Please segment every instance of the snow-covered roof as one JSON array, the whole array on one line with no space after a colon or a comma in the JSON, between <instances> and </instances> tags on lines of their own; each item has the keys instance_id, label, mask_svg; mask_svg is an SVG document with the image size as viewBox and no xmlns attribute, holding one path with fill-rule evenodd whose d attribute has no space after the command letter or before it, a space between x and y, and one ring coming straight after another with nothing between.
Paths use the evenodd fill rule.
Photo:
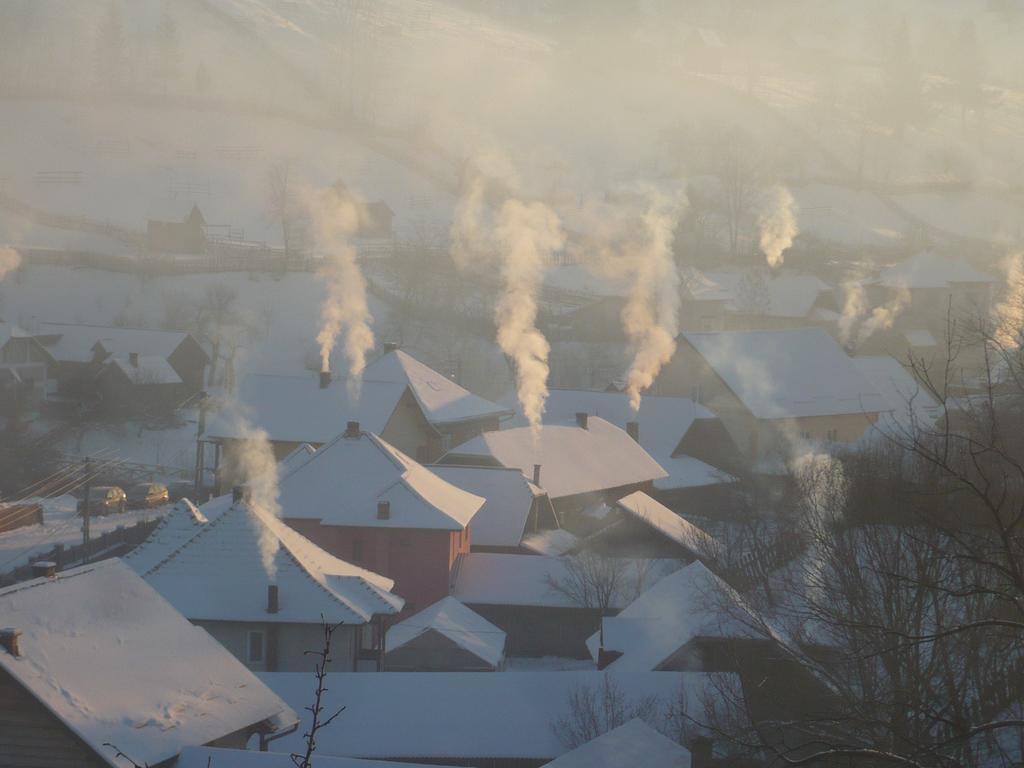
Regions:
<instances>
[{"instance_id":1,"label":"snow-covered roof","mask_svg":"<svg viewBox=\"0 0 1024 768\"><path fill-rule=\"evenodd\" d=\"M195 533L154 565L146 554L147 542L140 545L138 554L127 561L133 566L145 563L148 567L139 574L190 620L320 624L323 617L348 624L366 624L373 616L395 614L403 607L403 600L390 592L394 581L330 555L282 522L242 501L231 505L211 521L194 527ZM278 586L279 611L272 614L267 612L267 587L272 583ZM160 536L154 545L166 553L166 536ZM269 571L261 553L271 550Z\"/></svg>"},{"instance_id":2,"label":"snow-covered roof","mask_svg":"<svg viewBox=\"0 0 1024 768\"><path fill-rule=\"evenodd\" d=\"M201 531L211 520L215 520L231 506L231 494L215 498L198 508L189 500L183 499L178 502L162 517L157 525L144 542L125 555L124 560L138 573L145 574L171 555Z\"/></svg>"},{"instance_id":3,"label":"snow-covered roof","mask_svg":"<svg viewBox=\"0 0 1024 768\"><path fill-rule=\"evenodd\" d=\"M405 384L364 379L358 402L352 402L344 378L334 377L328 387L320 388L319 373L299 376L251 374L242 378L237 395L240 409L252 426L264 430L271 441L326 443L345 429L348 421L358 421L362 429L378 433L383 432L406 388ZM238 420L233 414L223 411L212 415L206 434L213 438L238 438L240 433Z\"/></svg>"},{"instance_id":4,"label":"snow-covered roof","mask_svg":"<svg viewBox=\"0 0 1024 768\"><path fill-rule=\"evenodd\" d=\"M463 490L485 499L486 503L474 517L472 527L472 545L506 547L519 547L535 497L543 494L542 490L533 485L518 469L445 465L432 465L428 468L442 479Z\"/></svg>"},{"instance_id":5,"label":"snow-covered roof","mask_svg":"<svg viewBox=\"0 0 1024 768\"><path fill-rule=\"evenodd\" d=\"M746 305L743 295L744 272L718 271L702 272L695 269L685 271L684 283L692 301L723 301L727 310L742 314L759 314L767 317L796 318L808 317L821 293L832 291L829 285L816 276L799 274L763 275L765 305L762 312Z\"/></svg>"},{"instance_id":6,"label":"snow-covered roof","mask_svg":"<svg viewBox=\"0 0 1024 768\"><path fill-rule=\"evenodd\" d=\"M929 392L922 388L907 369L891 356L866 356L853 358L853 362L860 372L884 398L888 405L887 411L874 426L878 429L909 429L915 425L927 429L934 425L941 415L940 405Z\"/></svg>"},{"instance_id":7,"label":"snow-covered roof","mask_svg":"<svg viewBox=\"0 0 1024 768\"><path fill-rule=\"evenodd\" d=\"M780 330L688 332L682 334L753 415L760 419L772 419L881 412L887 409L885 401L862 375L832 337L819 327Z\"/></svg>"},{"instance_id":8,"label":"snow-covered roof","mask_svg":"<svg viewBox=\"0 0 1024 768\"><path fill-rule=\"evenodd\" d=\"M521 547L539 555L556 556L565 554L576 548L579 543L578 538L570 532L564 529L548 529L537 531L524 536L521 542Z\"/></svg>"},{"instance_id":9,"label":"snow-covered roof","mask_svg":"<svg viewBox=\"0 0 1024 768\"><path fill-rule=\"evenodd\" d=\"M302 443L278 462L279 468L279 474L282 476L303 463L311 456L315 453L316 449L310 443Z\"/></svg>"},{"instance_id":10,"label":"snow-covered roof","mask_svg":"<svg viewBox=\"0 0 1024 768\"><path fill-rule=\"evenodd\" d=\"M691 764L691 753L684 747L655 730L638 718L634 718L546 764L546 768L689 768Z\"/></svg>"},{"instance_id":11,"label":"snow-covered roof","mask_svg":"<svg viewBox=\"0 0 1024 768\"><path fill-rule=\"evenodd\" d=\"M933 334L928 329L912 329L901 332L903 336L909 345L913 347L935 347L938 343Z\"/></svg>"},{"instance_id":12,"label":"snow-covered roof","mask_svg":"<svg viewBox=\"0 0 1024 768\"><path fill-rule=\"evenodd\" d=\"M693 457L676 453L680 443L696 420L717 420L717 415L688 397L644 396L638 412L634 412L625 393L566 389L551 389L545 405L545 421L551 423L572 422L579 411L602 418L624 430L630 421L638 421L640 444L667 473L666 477L655 480L655 487L662 491L716 484L734 480L728 474ZM520 412L512 422L517 427L527 422Z\"/></svg>"},{"instance_id":13,"label":"snow-covered roof","mask_svg":"<svg viewBox=\"0 0 1024 768\"><path fill-rule=\"evenodd\" d=\"M442 461L446 463L459 463L459 457L489 457L502 466L520 469L531 474L534 464L541 465L540 486L554 499L586 493L592 493L667 477L665 470L624 431L603 419L590 417L587 429L574 425L544 425L537 437L529 427L512 428L484 433L451 450Z\"/></svg>"},{"instance_id":14,"label":"snow-covered roof","mask_svg":"<svg viewBox=\"0 0 1024 768\"><path fill-rule=\"evenodd\" d=\"M2 320L0 320L0 348L7 344L8 341L13 338L31 338L32 335L20 327Z\"/></svg>"},{"instance_id":15,"label":"snow-covered roof","mask_svg":"<svg viewBox=\"0 0 1024 768\"><path fill-rule=\"evenodd\" d=\"M452 592L457 599L468 605L517 605L541 607L575 608L579 606L563 593L552 586L552 581L561 585L568 581L567 558L517 554L471 552L461 558ZM612 608L624 608L643 588L679 568L679 560L623 560L625 576L620 591L612 601Z\"/></svg>"},{"instance_id":16,"label":"snow-covered roof","mask_svg":"<svg viewBox=\"0 0 1024 768\"><path fill-rule=\"evenodd\" d=\"M118 367L131 382L140 385L163 384L179 384L183 381L165 357L150 355L139 355L136 363L132 363L129 359L118 357L111 359L109 364Z\"/></svg>"},{"instance_id":17,"label":"snow-covered roof","mask_svg":"<svg viewBox=\"0 0 1024 768\"><path fill-rule=\"evenodd\" d=\"M621 651L623 655L609 665L617 672L634 673L655 670L679 649L697 637L732 638L761 638L756 628L760 626L746 609L740 596L701 562L695 561L654 584L614 617L605 617L602 621L604 649ZM596 660L602 632L597 632L586 641L592 656Z\"/></svg>"},{"instance_id":18,"label":"snow-covered roof","mask_svg":"<svg viewBox=\"0 0 1024 768\"><path fill-rule=\"evenodd\" d=\"M36 336L61 336L56 342L46 347L58 361L79 362L90 362L93 358L93 349L98 342L109 356L127 357L131 353L168 358L189 336L188 332L60 323L40 322Z\"/></svg>"},{"instance_id":19,"label":"snow-covered roof","mask_svg":"<svg viewBox=\"0 0 1024 768\"><path fill-rule=\"evenodd\" d=\"M112 742L139 763L154 765L175 757L185 746L200 745L269 720L272 729L286 727L297 721L294 711L203 630L194 626L121 560L113 559L65 571L52 579L37 579L0 590L0 611L4 625L21 631L19 657L0 649L0 665L108 764L121 766L104 742Z\"/></svg>"},{"instance_id":20,"label":"snow-covered roof","mask_svg":"<svg viewBox=\"0 0 1024 768\"><path fill-rule=\"evenodd\" d=\"M895 288L948 288L957 284L988 284L996 282L993 277L976 269L964 259L939 255L933 252L922 252L882 270L874 283L883 286Z\"/></svg>"},{"instance_id":21,"label":"snow-covered roof","mask_svg":"<svg viewBox=\"0 0 1024 768\"><path fill-rule=\"evenodd\" d=\"M346 705L345 713L318 735L318 754L390 759L473 760L483 758L515 758L549 760L568 751L551 724L569 715L571 694L588 689L599 695L607 678L631 702L647 696L656 698L663 709L683 696L689 712L702 712L704 697L716 697L715 679L704 673L649 672L630 675L592 671L512 672L485 674L474 672L435 673L429 672L329 673L324 705L330 712ZM283 698L298 708L309 705L310 676L296 673L266 673L261 678ZM301 746L305 722L296 732L274 743L275 750L294 751Z\"/></svg>"},{"instance_id":22,"label":"snow-covered roof","mask_svg":"<svg viewBox=\"0 0 1024 768\"><path fill-rule=\"evenodd\" d=\"M408 385L428 420L435 425L501 416L511 415L507 409L472 393L414 358L402 350L394 350L382 356L368 365L364 373L365 380L388 382Z\"/></svg>"},{"instance_id":23,"label":"snow-covered roof","mask_svg":"<svg viewBox=\"0 0 1024 768\"><path fill-rule=\"evenodd\" d=\"M290 753L282 752L263 752L252 750L219 748L202 746L185 748L175 763L175 768L296 768ZM434 764L384 761L314 754L311 758L312 768L453 768Z\"/></svg>"},{"instance_id":24,"label":"snow-covered roof","mask_svg":"<svg viewBox=\"0 0 1024 768\"><path fill-rule=\"evenodd\" d=\"M442 635L495 668L500 665L505 655L506 633L453 597L449 596L392 626L387 631L385 648L390 652L405 645L426 632L432 631Z\"/></svg>"},{"instance_id":25,"label":"snow-covered roof","mask_svg":"<svg viewBox=\"0 0 1024 768\"><path fill-rule=\"evenodd\" d=\"M324 525L452 530L463 530L485 503L485 499L467 492L451 484L372 433L364 432L356 437L348 437L343 433L319 449L304 463L294 469L281 480L279 500L284 518L319 519ZM378 519L378 501L391 504L388 519Z\"/></svg>"},{"instance_id":26,"label":"snow-covered roof","mask_svg":"<svg viewBox=\"0 0 1024 768\"><path fill-rule=\"evenodd\" d=\"M697 557L713 557L720 552L720 544L706 532L689 522L642 491L637 491L617 500L616 506L631 517L643 523Z\"/></svg>"}]
</instances>

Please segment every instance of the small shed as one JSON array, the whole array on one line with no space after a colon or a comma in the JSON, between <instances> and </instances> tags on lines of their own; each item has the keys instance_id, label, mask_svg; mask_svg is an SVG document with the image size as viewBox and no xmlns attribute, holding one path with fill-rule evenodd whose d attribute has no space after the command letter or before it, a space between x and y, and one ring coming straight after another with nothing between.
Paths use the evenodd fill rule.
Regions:
<instances>
[{"instance_id":1,"label":"small shed","mask_svg":"<svg viewBox=\"0 0 1024 768\"><path fill-rule=\"evenodd\" d=\"M447 597L391 627L387 634L385 668L391 671L500 671L504 668L507 643L506 633L453 597Z\"/></svg>"}]
</instances>

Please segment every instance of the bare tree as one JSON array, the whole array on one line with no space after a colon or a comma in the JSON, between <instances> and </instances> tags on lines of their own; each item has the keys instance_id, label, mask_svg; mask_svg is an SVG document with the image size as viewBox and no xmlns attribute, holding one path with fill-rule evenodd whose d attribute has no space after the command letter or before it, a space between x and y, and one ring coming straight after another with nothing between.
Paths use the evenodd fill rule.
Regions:
<instances>
[{"instance_id":1,"label":"bare tree","mask_svg":"<svg viewBox=\"0 0 1024 768\"><path fill-rule=\"evenodd\" d=\"M564 574L558 577L548 574L545 580L549 589L564 596L576 606L599 610L605 616L619 601L635 599L650 583L652 563L648 560L609 557L589 549L563 558Z\"/></svg>"},{"instance_id":2,"label":"bare tree","mask_svg":"<svg viewBox=\"0 0 1024 768\"><path fill-rule=\"evenodd\" d=\"M232 333L231 328L238 325L240 318L237 290L224 283L213 283L206 287L198 308L197 325L203 338L210 344L211 354L211 362L207 382L212 385L216 383L216 374L221 355L221 348L227 337Z\"/></svg>"},{"instance_id":3,"label":"bare tree","mask_svg":"<svg viewBox=\"0 0 1024 768\"><path fill-rule=\"evenodd\" d=\"M632 700L611 677L606 673L598 687L585 684L571 688L566 706L567 712L552 723L552 729L557 738L569 749L573 749L635 718L639 718L653 724L657 723L659 712L659 702L657 696L647 696Z\"/></svg>"},{"instance_id":4,"label":"bare tree","mask_svg":"<svg viewBox=\"0 0 1024 768\"><path fill-rule=\"evenodd\" d=\"M328 690L326 683L328 666L331 661L331 652L334 633L341 627L343 623L331 624L322 619L323 644L319 651L306 651L305 653L316 658L314 671L316 682L313 704L304 708L311 714L310 725L304 734L305 750L302 754L294 753L290 756L296 768L312 768L312 758L317 748L317 735L322 729L328 727L345 709L344 705L325 717L326 708L324 704L324 697Z\"/></svg>"}]
</instances>

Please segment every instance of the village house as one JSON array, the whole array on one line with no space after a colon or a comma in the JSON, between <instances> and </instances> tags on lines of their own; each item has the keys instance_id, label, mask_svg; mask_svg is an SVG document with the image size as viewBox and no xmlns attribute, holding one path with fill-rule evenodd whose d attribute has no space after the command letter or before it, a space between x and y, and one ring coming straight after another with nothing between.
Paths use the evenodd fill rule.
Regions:
<instances>
[{"instance_id":1,"label":"village house","mask_svg":"<svg viewBox=\"0 0 1024 768\"><path fill-rule=\"evenodd\" d=\"M265 740L294 727L298 719L292 709L212 638L189 622L121 560L112 559L0 589L0 611L5 629L0 630L0 741L4 746L0 763L27 768L124 766L110 743L141 765L169 767L184 747L206 745L243 748L254 734Z\"/></svg>"},{"instance_id":2,"label":"village house","mask_svg":"<svg viewBox=\"0 0 1024 768\"><path fill-rule=\"evenodd\" d=\"M447 596L454 567L459 555L470 552L470 523L486 501L447 482L376 435L362 430L353 422L341 433L281 479L279 499L282 520L329 553L394 580L394 591L406 600L405 613L412 613Z\"/></svg>"},{"instance_id":3,"label":"village house","mask_svg":"<svg viewBox=\"0 0 1024 768\"><path fill-rule=\"evenodd\" d=\"M704 673L645 672L632 675L596 671L476 673L387 672L373 675L328 674L325 706L329 712L346 705L345 714L318 735L317 757L339 755L373 759L455 764L483 768L536 768L572 751L555 728L559 720L572 716L571 696L600 696L607 685L613 687L628 702L655 701L663 712L672 704L693 713L704 713L705 702L718 702L720 686L734 685L734 677L727 674L714 678ZM308 704L309 686L307 676L279 673L264 675L265 682L295 708ZM304 714L305 721L298 730L273 746L281 751L298 749L309 718ZM680 722L678 731L697 739L706 735L695 726Z\"/></svg>"},{"instance_id":4,"label":"village house","mask_svg":"<svg viewBox=\"0 0 1024 768\"><path fill-rule=\"evenodd\" d=\"M777 331L734 331L680 334L676 354L662 370L654 385L657 393L688 396L717 414L754 471L776 472L795 449L806 443L820 442L852 444L860 439L888 406L834 340L821 328L803 328Z\"/></svg>"},{"instance_id":5,"label":"village house","mask_svg":"<svg viewBox=\"0 0 1024 768\"><path fill-rule=\"evenodd\" d=\"M166 359L159 356L140 355L133 352L126 358L112 358L107 361L96 376L95 389L99 408L111 415L127 413L136 414L148 414L171 413L189 398L184 382Z\"/></svg>"},{"instance_id":6,"label":"village house","mask_svg":"<svg viewBox=\"0 0 1024 768\"><path fill-rule=\"evenodd\" d=\"M390 592L394 581L333 557L268 513L255 509L240 489L231 496L220 497L196 509L183 501L163 519L148 539L124 558L143 578L189 620L202 627L253 671L312 671L313 661L307 652L319 646L324 621L343 624L333 637L332 670L380 669L384 620L402 610L403 600Z\"/></svg>"},{"instance_id":7,"label":"village house","mask_svg":"<svg viewBox=\"0 0 1024 768\"><path fill-rule=\"evenodd\" d=\"M656 480L667 477L667 472L625 431L603 419L581 411L573 424L545 424L536 436L529 426L487 432L454 448L442 458L442 464L469 466L473 465L519 469L530 477L533 484L546 491L561 524L568 527L567 520L591 505L605 501L613 501L635 490L651 491Z\"/></svg>"},{"instance_id":8,"label":"village house","mask_svg":"<svg viewBox=\"0 0 1024 768\"><path fill-rule=\"evenodd\" d=\"M14 324L0 321L0 422L18 418L28 410L36 408L45 397L51 373L56 371L56 362L50 354L31 334Z\"/></svg>"},{"instance_id":9,"label":"village house","mask_svg":"<svg viewBox=\"0 0 1024 768\"><path fill-rule=\"evenodd\" d=\"M551 502L546 492L529 481L520 470L501 467L464 466L439 464L428 466L436 475L463 490L485 499L486 503L473 519L471 551L521 552L523 539L543 531L556 531L560 529Z\"/></svg>"},{"instance_id":10,"label":"village house","mask_svg":"<svg viewBox=\"0 0 1024 768\"><path fill-rule=\"evenodd\" d=\"M126 377L112 372L115 379L125 385L145 387L155 379L161 383L174 384L178 394L186 398L199 392L204 387L204 372L211 359L196 339L188 332L41 322L34 336L47 350L57 363L57 393L60 397L74 401L95 399L103 389L105 369L120 368Z\"/></svg>"},{"instance_id":11,"label":"village house","mask_svg":"<svg viewBox=\"0 0 1024 768\"><path fill-rule=\"evenodd\" d=\"M390 627L387 632L386 641L385 670L390 671L428 671L441 672L500 671L504 668L507 642L506 633L452 597L447 597Z\"/></svg>"},{"instance_id":12,"label":"village house","mask_svg":"<svg viewBox=\"0 0 1024 768\"><path fill-rule=\"evenodd\" d=\"M928 430L936 428L943 415L942 409L931 393L920 384L903 364L888 355L852 357L852 362L861 374L885 400L887 407L873 426L871 437L907 437L919 429Z\"/></svg>"},{"instance_id":13,"label":"village house","mask_svg":"<svg viewBox=\"0 0 1024 768\"><path fill-rule=\"evenodd\" d=\"M349 398L345 377L326 372L296 376L252 374L242 378L237 397L252 424L267 433L277 459L281 460L304 442L316 447L332 440L349 421L358 421L364 429L378 435L398 449L422 462L436 461L450 445L485 431L499 428L499 419L512 413L506 409L477 396L400 350L392 350L371 363L363 373L358 403ZM216 414L211 418L204 438L220 447L220 463L226 463L240 434L237 420L226 414Z\"/></svg>"},{"instance_id":14,"label":"village house","mask_svg":"<svg viewBox=\"0 0 1024 768\"><path fill-rule=\"evenodd\" d=\"M677 560L603 559L592 565L576 566L571 557L488 553L469 553L460 558L454 576L451 595L508 634L508 655L529 657L554 656L588 659L586 639L600 626L601 606L586 603L581 586L602 573L614 574L616 584L609 596L608 612L616 613L627 605L649 585L681 566Z\"/></svg>"},{"instance_id":15,"label":"village house","mask_svg":"<svg viewBox=\"0 0 1024 768\"><path fill-rule=\"evenodd\" d=\"M182 221L164 221L151 219L147 221L147 235L146 240L147 250L153 254L188 254L192 255L204 253L206 248L206 221L198 206L194 204Z\"/></svg>"},{"instance_id":16,"label":"village house","mask_svg":"<svg viewBox=\"0 0 1024 768\"><path fill-rule=\"evenodd\" d=\"M668 768L702 768L694 763L689 750L654 729L637 717L618 726L546 764L548 768Z\"/></svg>"}]
</instances>

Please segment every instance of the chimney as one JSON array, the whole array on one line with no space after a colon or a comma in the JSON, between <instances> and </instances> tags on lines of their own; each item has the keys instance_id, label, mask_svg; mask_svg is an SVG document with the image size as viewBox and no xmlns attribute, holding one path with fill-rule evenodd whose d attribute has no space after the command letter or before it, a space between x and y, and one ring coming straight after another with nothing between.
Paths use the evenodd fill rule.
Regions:
<instances>
[{"instance_id":1,"label":"chimney","mask_svg":"<svg viewBox=\"0 0 1024 768\"><path fill-rule=\"evenodd\" d=\"M628 421L626 424L626 431L629 436L635 441L639 443L639 421Z\"/></svg>"},{"instance_id":2,"label":"chimney","mask_svg":"<svg viewBox=\"0 0 1024 768\"><path fill-rule=\"evenodd\" d=\"M358 438L361 432L360 427L360 423L357 421L347 421L346 428L343 436L347 438Z\"/></svg>"},{"instance_id":3,"label":"chimney","mask_svg":"<svg viewBox=\"0 0 1024 768\"><path fill-rule=\"evenodd\" d=\"M377 502L377 520L390 520L390 502L387 500L381 500Z\"/></svg>"},{"instance_id":4,"label":"chimney","mask_svg":"<svg viewBox=\"0 0 1024 768\"><path fill-rule=\"evenodd\" d=\"M399 343L395 342L385 341L382 345L382 349L385 354L395 351L397 351L400 347Z\"/></svg>"},{"instance_id":5,"label":"chimney","mask_svg":"<svg viewBox=\"0 0 1024 768\"><path fill-rule=\"evenodd\" d=\"M279 589L277 584L269 584L267 588L267 612L271 614L276 614L279 610Z\"/></svg>"},{"instance_id":6,"label":"chimney","mask_svg":"<svg viewBox=\"0 0 1024 768\"><path fill-rule=\"evenodd\" d=\"M588 414L585 412L576 412L576 420L577 426L583 429L588 429Z\"/></svg>"},{"instance_id":7,"label":"chimney","mask_svg":"<svg viewBox=\"0 0 1024 768\"><path fill-rule=\"evenodd\" d=\"M32 563L31 567L32 573L34 578L56 578L57 566L55 562L45 560L41 560Z\"/></svg>"},{"instance_id":8,"label":"chimney","mask_svg":"<svg viewBox=\"0 0 1024 768\"><path fill-rule=\"evenodd\" d=\"M326 370L319 373L319 389L326 389L330 386L332 377L330 370Z\"/></svg>"},{"instance_id":9,"label":"chimney","mask_svg":"<svg viewBox=\"0 0 1024 768\"><path fill-rule=\"evenodd\" d=\"M15 657L20 657L20 644L19 640L22 633L21 631L13 628L4 628L0 630L0 645L11 655Z\"/></svg>"},{"instance_id":10,"label":"chimney","mask_svg":"<svg viewBox=\"0 0 1024 768\"><path fill-rule=\"evenodd\" d=\"M138 352L129 352L128 356L130 365L136 368L139 366L139 356Z\"/></svg>"},{"instance_id":11,"label":"chimney","mask_svg":"<svg viewBox=\"0 0 1024 768\"><path fill-rule=\"evenodd\" d=\"M236 504L244 500L245 494L245 487L241 485L237 485L232 488L232 502Z\"/></svg>"},{"instance_id":12,"label":"chimney","mask_svg":"<svg viewBox=\"0 0 1024 768\"><path fill-rule=\"evenodd\" d=\"M534 464L533 469L533 481L534 485L540 486L541 466L540 464Z\"/></svg>"}]
</instances>

